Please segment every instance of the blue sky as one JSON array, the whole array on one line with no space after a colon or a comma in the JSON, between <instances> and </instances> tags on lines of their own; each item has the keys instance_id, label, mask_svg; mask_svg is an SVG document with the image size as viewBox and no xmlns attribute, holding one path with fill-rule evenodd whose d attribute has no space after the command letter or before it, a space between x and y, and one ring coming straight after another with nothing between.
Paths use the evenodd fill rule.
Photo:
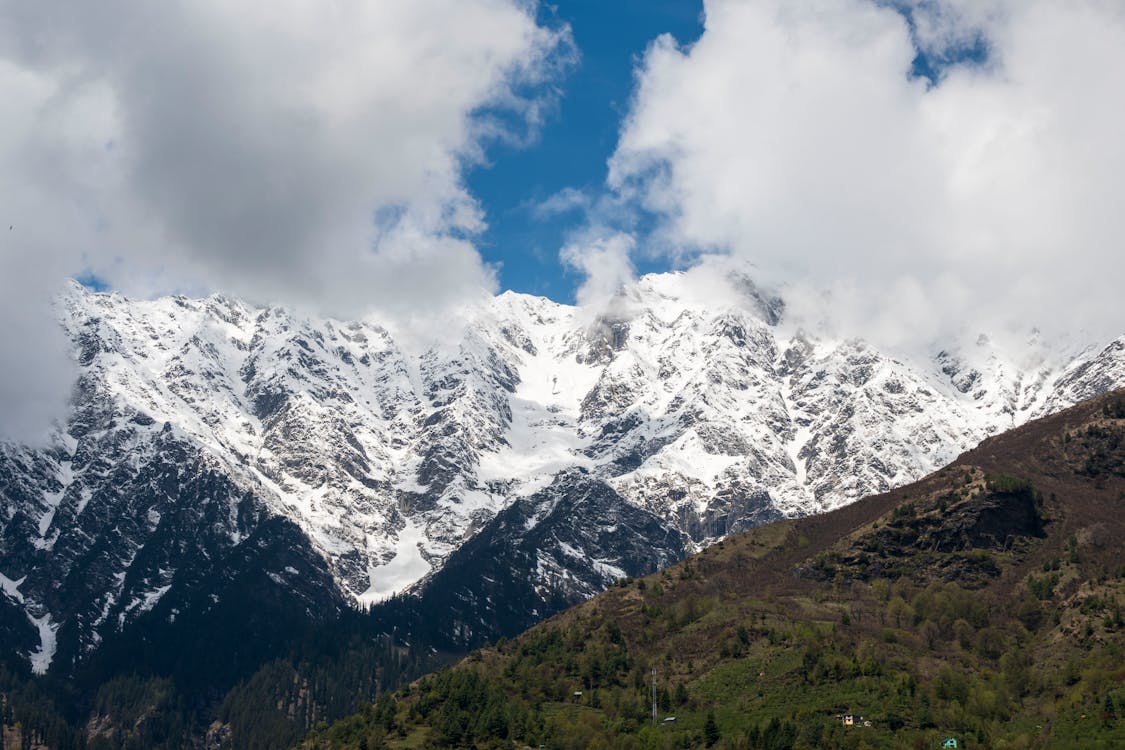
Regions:
<instances>
[{"instance_id":1,"label":"blue sky","mask_svg":"<svg viewBox=\"0 0 1125 750\"><path fill-rule=\"evenodd\" d=\"M476 242L484 260L499 266L500 287L539 295L570 302L580 278L560 264L558 253L568 233L583 224L584 216L578 210L551 217L536 216L532 207L567 187L596 194L603 189L607 159L613 153L634 86L634 72L647 46L661 34L670 33L680 44L689 44L702 34L702 2L695 0L561 0L540 9L542 22L553 26L564 23L570 26L580 59L560 83L561 97L556 111L549 115L537 141L525 149L496 143L489 151L490 163L473 169L467 176L468 189L483 203L489 228Z\"/></svg>"},{"instance_id":2,"label":"blue sky","mask_svg":"<svg viewBox=\"0 0 1125 750\"><path fill-rule=\"evenodd\" d=\"M562 93L556 110L549 112L538 138L528 145L493 144L486 164L473 168L466 176L467 185L484 207L488 229L475 240L483 259L497 267L501 287L572 303L580 279L578 273L559 262L559 251L570 233L585 225L584 213L577 209L545 216L533 208L564 189L578 190L593 198L603 192L608 159L614 151L635 86L635 74L646 49L660 34L669 34L682 46L695 42L703 32L703 0L561 0L541 6L538 20L547 26L569 25L580 59L557 84ZM983 37L977 37L932 57L918 51L913 74L936 84L944 70L954 65L985 63L988 50ZM640 272L665 270L668 262L641 255L633 259ZM915 31L909 4L887 3L899 9Z\"/></svg>"}]
</instances>

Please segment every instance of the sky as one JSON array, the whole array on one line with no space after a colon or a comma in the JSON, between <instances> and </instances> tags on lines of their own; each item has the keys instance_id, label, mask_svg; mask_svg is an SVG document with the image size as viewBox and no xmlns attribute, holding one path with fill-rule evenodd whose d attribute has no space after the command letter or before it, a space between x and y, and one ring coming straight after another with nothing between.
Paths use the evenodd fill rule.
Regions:
<instances>
[{"instance_id":1,"label":"sky","mask_svg":"<svg viewBox=\"0 0 1125 750\"><path fill-rule=\"evenodd\" d=\"M687 268L717 257L739 264L786 299L789 320L831 335L862 336L893 350L979 332L1043 330L1102 340L1122 334L1125 216L1125 5L1118 0L563 0L553 3L524 0L213 0L179 1L0 0L0 387L0 436L26 439L60 414L75 371L50 305L67 277L132 296L222 293L344 317L370 316L422 341L463 309L507 288L597 309L640 273Z\"/></svg>"},{"instance_id":2,"label":"sky","mask_svg":"<svg viewBox=\"0 0 1125 750\"><path fill-rule=\"evenodd\" d=\"M492 150L490 161L471 170L466 177L470 189L489 209L488 229L478 238L478 248L487 262L498 264L500 287L572 302L582 275L560 263L559 251L569 235L582 229L585 217L579 194L595 195L606 180L607 161L616 146L619 129L632 99L635 71L649 44L661 34L670 34L685 45L695 41L702 32L702 0L565 0L539 7L541 23L569 26L578 55L560 82L562 91L555 109L544 124L535 143L523 148L501 146ZM648 270L661 270L661 263L641 263Z\"/></svg>"}]
</instances>

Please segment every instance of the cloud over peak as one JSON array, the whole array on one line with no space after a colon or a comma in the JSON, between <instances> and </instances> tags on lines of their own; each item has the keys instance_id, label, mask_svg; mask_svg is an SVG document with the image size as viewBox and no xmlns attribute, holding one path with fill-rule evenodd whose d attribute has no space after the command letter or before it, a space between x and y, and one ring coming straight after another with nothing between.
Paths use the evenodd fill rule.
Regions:
<instances>
[{"instance_id":1,"label":"cloud over peak","mask_svg":"<svg viewBox=\"0 0 1125 750\"><path fill-rule=\"evenodd\" d=\"M1124 323L1118 281L1125 272L1125 214L1114 206L1125 187L1125 99L1125 7L1113 3L1024 1L877 3L866 0L802 0L798 2L708 0L703 37L687 49L665 36L651 46L638 73L638 91L610 165L609 186L660 216L660 241L696 252L729 252L754 262L767 281L783 282L808 310L829 298L835 309L823 311L854 323L854 333L880 332L891 343L947 333L952 322L984 328L1037 324L1049 329L1084 327L1096 335L1115 335ZM936 83L914 75L918 53L944 64ZM965 53L987 49L984 62Z\"/></svg>"},{"instance_id":2,"label":"cloud over peak","mask_svg":"<svg viewBox=\"0 0 1125 750\"><path fill-rule=\"evenodd\" d=\"M469 240L483 225L483 212L462 181L464 165L481 161L488 140L537 127L546 87L537 87L572 50L568 30L539 27L533 5L517 0L414 0L410 2L214 0L162 3L122 0L93 4L71 0L37 4L0 0L0 91L6 115L0 125L0 199L5 227L0 265L4 298L0 330L18 316L34 316L43 335L53 328L46 304L64 275L90 271L130 294L219 289L258 301L313 304L337 315L375 309L392 314L424 297L431 308L455 307L496 286L494 275ZM2 375L18 391L37 387L19 376L6 353Z\"/></svg>"}]
</instances>

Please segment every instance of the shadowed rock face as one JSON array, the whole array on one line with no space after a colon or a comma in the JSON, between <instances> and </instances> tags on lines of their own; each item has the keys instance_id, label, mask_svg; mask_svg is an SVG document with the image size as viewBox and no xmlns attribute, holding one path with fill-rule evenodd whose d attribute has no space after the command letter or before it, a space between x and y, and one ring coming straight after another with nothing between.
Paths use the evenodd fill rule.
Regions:
<instances>
[{"instance_id":1,"label":"shadowed rock face","mask_svg":"<svg viewBox=\"0 0 1125 750\"><path fill-rule=\"evenodd\" d=\"M782 514L777 511L767 493L755 491L735 485L725 489L717 496L716 501L701 514L689 508L682 508L677 519L677 526L685 530L691 539L717 539L782 519Z\"/></svg>"},{"instance_id":2,"label":"shadowed rock face","mask_svg":"<svg viewBox=\"0 0 1125 750\"><path fill-rule=\"evenodd\" d=\"M580 469L561 474L552 485L511 505L450 557L446 565L426 582L418 596L384 606L393 621L413 620L409 627L440 646L461 650L517 634L541 619L584 600L627 576L645 575L682 559L688 550L688 540L676 528L628 502L603 481ZM443 612L441 618L416 619L412 613Z\"/></svg>"},{"instance_id":3,"label":"shadowed rock face","mask_svg":"<svg viewBox=\"0 0 1125 750\"><path fill-rule=\"evenodd\" d=\"M1045 537L1045 519L1033 488L1027 484L1018 490L1001 491L978 487L971 488L966 498L961 500L959 491L901 506L883 522L867 530L837 552L819 561L820 565L806 569L804 574L823 580L834 578L838 573L861 580L905 574L920 582L935 580L955 581L968 588L984 586L1001 571L989 553L1013 553L1018 556L1031 548L1034 540Z\"/></svg>"},{"instance_id":4,"label":"shadowed rock face","mask_svg":"<svg viewBox=\"0 0 1125 750\"><path fill-rule=\"evenodd\" d=\"M991 492L971 499L952 508L944 521L918 540L921 546L931 545L938 551L946 552L980 549L998 550L1009 549L1021 538L1044 537L1044 521L1036 505L1031 488L1018 492Z\"/></svg>"}]
</instances>

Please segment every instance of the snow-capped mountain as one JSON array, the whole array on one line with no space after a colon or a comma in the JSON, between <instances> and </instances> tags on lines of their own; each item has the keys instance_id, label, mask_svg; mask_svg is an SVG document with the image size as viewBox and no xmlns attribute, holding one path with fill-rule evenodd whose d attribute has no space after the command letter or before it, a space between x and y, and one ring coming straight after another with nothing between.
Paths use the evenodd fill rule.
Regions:
<instances>
[{"instance_id":1,"label":"snow-capped mountain","mask_svg":"<svg viewBox=\"0 0 1125 750\"><path fill-rule=\"evenodd\" d=\"M74 662L148 611L168 621L217 597L203 572L222 578L225 560L258 567L265 582L297 595L312 617L352 603L367 606L436 578L448 559L483 532L528 570L520 571L541 601L591 594L620 574L640 573L732 532L785 516L815 513L921 477L991 434L1125 383L1125 336L1102 346L1056 350L1034 339L1023 352L1003 352L984 336L969 348L940 347L929 360L899 360L860 340L829 340L786 328L783 303L734 274L725 293L712 298L691 291L683 273L646 276L623 290L601 313L507 292L467 312L447 341L420 351L374 321L344 321L256 307L221 296L134 301L72 285L59 302L60 320L73 341L80 373L69 418L48 450L5 444L0 452L0 632L42 672L61 654ZM292 537L283 552L263 536L279 522ZM559 508L567 508L581 534L561 533Z\"/></svg>"}]
</instances>

